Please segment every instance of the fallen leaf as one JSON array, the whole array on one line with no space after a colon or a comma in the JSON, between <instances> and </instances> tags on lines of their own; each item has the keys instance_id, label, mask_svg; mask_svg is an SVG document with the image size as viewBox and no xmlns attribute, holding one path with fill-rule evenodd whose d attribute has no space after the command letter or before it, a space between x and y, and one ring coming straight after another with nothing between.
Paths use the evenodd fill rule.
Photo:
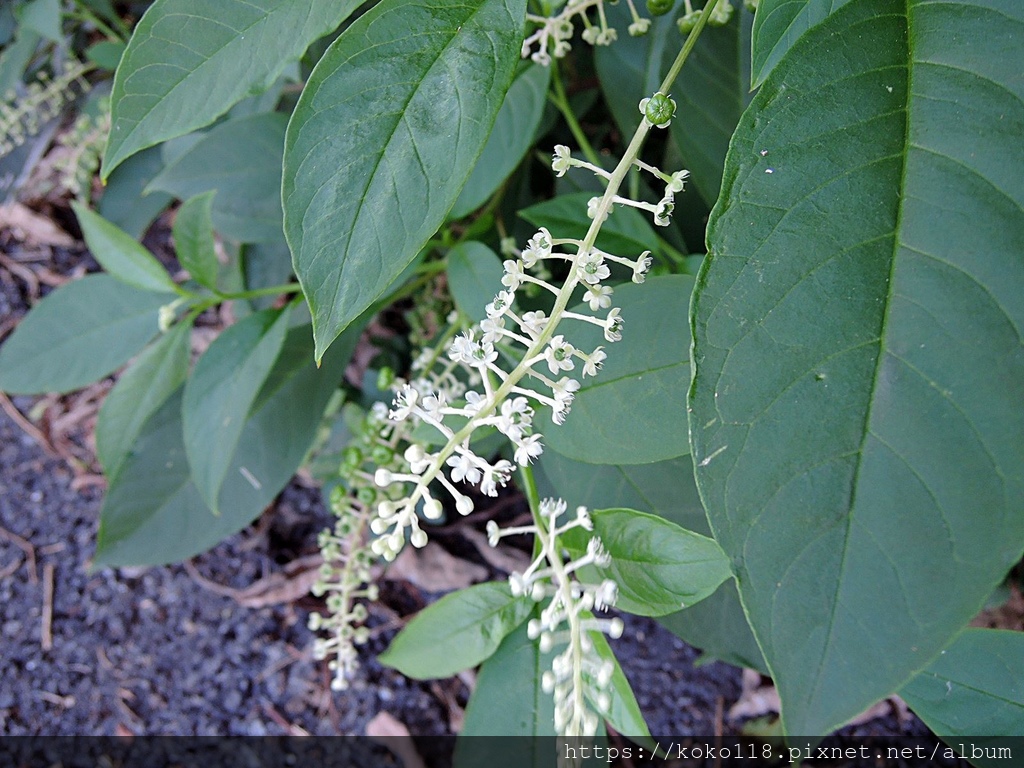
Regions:
<instances>
[{"instance_id":1,"label":"fallen leaf","mask_svg":"<svg viewBox=\"0 0 1024 768\"><path fill-rule=\"evenodd\" d=\"M487 579L488 575L487 569L482 566L453 557L441 546L433 542L429 542L421 549L406 547L398 557L386 570L385 577L390 580L406 580L424 591L434 593L455 591Z\"/></svg>"},{"instance_id":2,"label":"fallen leaf","mask_svg":"<svg viewBox=\"0 0 1024 768\"><path fill-rule=\"evenodd\" d=\"M410 733L407 727L386 711L381 711L366 725L366 735L375 742L385 747L390 751L404 764L405 768L425 768L425 764L414 747Z\"/></svg>"},{"instance_id":3,"label":"fallen leaf","mask_svg":"<svg viewBox=\"0 0 1024 768\"><path fill-rule=\"evenodd\" d=\"M20 203L13 203L0 206L0 229L8 229L13 232L17 239L28 244L52 246L63 246L67 247L75 245L76 241L61 229L49 219L34 212Z\"/></svg>"},{"instance_id":4,"label":"fallen leaf","mask_svg":"<svg viewBox=\"0 0 1024 768\"><path fill-rule=\"evenodd\" d=\"M289 562L282 571L273 573L268 576L258 580L245 589L237 591L235 598L242 606L250 608L260 608L268 606L291 603L308 594L314 584L320 577L320 567L324 561L318 553Z\"/></svg>"}]
</instances>

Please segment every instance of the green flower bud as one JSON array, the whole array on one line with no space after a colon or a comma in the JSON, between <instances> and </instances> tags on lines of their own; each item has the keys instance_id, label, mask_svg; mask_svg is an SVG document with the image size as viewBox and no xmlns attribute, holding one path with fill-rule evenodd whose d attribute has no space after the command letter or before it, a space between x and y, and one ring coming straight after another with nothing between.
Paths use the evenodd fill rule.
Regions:
<instances>
[{"instance_id":1,"label":"green flower bud","mask_svg":"<svg viewBox=\"0 0 1024 768\"><path fill-rule=\"evenodd\" d=\"M659 92L653 95L650 99L647 99L643 105L643 112L646 119L655 126L662 127L667 127L671 121L676 109L676 103L669 97Z\"/></svg>"},{"instance_id":2,"label":"green flower bud","mask_svg":"<svg viewBox=\"0 0 1024 768\"><path fill-rule=\"evenodd\" d=\"M667 14L674 8L675 0L646 0L646 6L648 11L654 16L661 16Z\"/></svg>"},{"instance_id":3,"label":"green flower bud","mask_svg":"<svg viewBox=\"0 0 1024 768\"><path fill-rule=\"evenodd\" d=\"M378 465L385 465L390 464L394 457L394 452L389 448L383 445L376 445L371 452L371 458L373 462Z\"/></svg>"},{"instance_id":4,"label":"green flower bud","mask_svg":"<svg viewBox=\"0 0 1024 768\"><path fill-rule=\"evenodd\" d=\"M357 446L349 446L342 452L342 459L344 464L350 467L357 467L362 464L364 457L362 452Z\"/></svg>"},{"instance_id":5,"label":"green flower bud","mask_svg":"<svg viewBox=\"0 0 1024 768\"><path fill-rule=\"evenodd\" d=\"M686 14L677 20L677 25L681 33L688 34L693 30L697 23L702 12L702 9L697 9Z\"/></svg>"},{"instance_id":6,"label":"green flower bud","mask_svg":"<svg viewBox=\"0 0 1024 768\"><path fill-rule=\"evenodd\" d=\"M386 390L390 388L395 379L395 372L389 367L385 366L379 370L377 381L377 388L380 390Z\"/></svg>"},{"instance_id":7,"label":"green flower bud","mask_svg":"<svg viewBox=\"0 0 1024 768\"><path fill-rule=\"evenodd\" d=\"M373 487L365 486L358 490L357 497L363 504L371 504L376 500L377 494L376 490Z\"/></svg>"}]
</instances>

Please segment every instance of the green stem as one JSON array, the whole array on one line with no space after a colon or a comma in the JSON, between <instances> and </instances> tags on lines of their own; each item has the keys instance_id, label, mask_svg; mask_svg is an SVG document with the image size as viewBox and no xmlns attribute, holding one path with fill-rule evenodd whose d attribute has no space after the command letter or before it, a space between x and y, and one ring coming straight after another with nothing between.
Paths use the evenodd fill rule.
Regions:
<instances>
[{"instance_id":1,"label":"green stem","mask_svg":"<svg viewBox=\"0 0 1024 768\"><path fill-rule=\"evenodd\" d=\"M527 500L534 520L537 525L543 525L540 514L540 501L535 479L532 469L529 465L520 467L520 473L522 480L522 489Z\"/></svg>"},{"instance_id":2,"label":"green stem","mask_svg":"<svg viewBox=\"0 0 1024 768\"><path fill-rule=\"evenodd\" d=\"M301 287L297 282L270 287L239 292L225 293L218 292L216 297L218 301L225 300L242 300L275 295L301 292Z\"/></svg>"},{"instance_id":3,"label":"green stem","mask_svg":"<svg viewBox=\"0 0 1024 768\"><path fill-rule=\"evenodd\" d=\"M696 43L718 1L719 0L708 0L695 26L686 39L683 46L672 65L658 91L667 95L680 72L686 60Z\"/></svg>"},{"instance_id":4,"label":"green stem","mask_svg":"<svg viewBox=\"0 0 1024 768\"><path fill-rule=\"evenodd\" d=\"M599 167L603 167L600 157L591 145L573 111L567 97L557 60L551 60L553 94L549 94L549 99L556 107L564 118L575 140L590 163Z\"/></svg>"}]
</instances>

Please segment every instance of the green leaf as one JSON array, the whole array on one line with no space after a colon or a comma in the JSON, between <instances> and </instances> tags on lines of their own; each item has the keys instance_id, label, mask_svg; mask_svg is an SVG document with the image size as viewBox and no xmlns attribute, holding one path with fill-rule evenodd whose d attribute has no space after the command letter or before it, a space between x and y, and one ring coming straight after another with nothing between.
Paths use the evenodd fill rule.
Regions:
<instances>
[{"instance_id":1,"label":"green leaf","mask_svg":"<svg viewBox=\"0 0 1024 768\"><path fill-rule=\"evenodd\" d=\"M230 327L215 340L199 360L185 388L183 402L183 417L185 446L196 487L211 510L218 515L220 493L244 430L246 418L271 370L281 349L289 323L289 312L266 310L250 316Z\"/></svg>"},{"instance_id":2,"label":"green leaf","mask_svg":"<svg viewBox=\"0 0 1024 768\"><path fill-rule=\"evenodd\" d=\"M566 423L545 433L545 442L552 450L579 461L602 464L639 464L657 462L688 453L686 414L682 399L690 377L689 351L690 339L684 312L694 283L691 276L671 275L652 278L642 285L628 284L615 287L613 305L620 307L624 324L621 340L607 349L608 359L596 377L583 379ZM588 353L599 345L608 346L599 327L576 321L565 333L567 340ZM577 306L576 311L589 315L589 309Z\"/></svg>"},{"instance_id":3,"label":"green leaf","mask_svg":"<svg viewBox=\"0 0 1024 768\"><path fill-rule=\"evenodd\" d=\"M109 375L142 349L158 332L158 316L160 307L174 300L174 294L158 294L133 288L107 275L90 275L62 286L47 296L21 321L13 335L0 347L0 390L10 393L29 394L74 391Z\"/></svg>"},{"instance_id":4,"label":"green leaf","mask_svg":"<svg viewBox=\"0 0 1024 768\"><path fill-rule=\"evenodd\" d=\"M752 87L760 86L786 53L807 30L823 21L828 16L851 0L763 0L759 4L752 31L751 50L751 75Z\"/></svg>"},{"instance_id":5,"label":"green leaf","mask_svg":"<svg viewBox=\"0 0 1024 768\"><path fill-rule=\"evenodd\" d=\"M631 687L622 670L604 634L593 631L588 634L594 645L594 651L600 658L613 663L613 672L608 692L610 696L610 705L607 710L603 710L592 700L592 705L618 733L644 744L650 744L650 733L637 703Z\"/></svg>"},{"instance_id":6,"label":"green leaf","mask_svg":"<svg viewBox=\"0 0 1024 768\"><path fill-rule=\"evenodd\" d=\"M90 46L85 52L85 58L101 68L114 72L118 65L126 47L125 43L103 40Z\"/></svg>"},{"instance_id":7,"label":"green leaf","mask_svg":"<svg viewBox=\"0 0 1024 768\"><path fill-rule=\"evenodd\" d=\"M109 480L116 477L118 470L131 451L147 420L184 384L189 372L191 323L181 322L143 352L138 358L119 378L116 385L107 396L99 413L95 434L97 454Z\"/></svg>"},{"instance_id":8,"label":"green leaf","mask_svg":"<svg viewBox=\"0 0 1024 768\"><path fill-rule=\"evenodd\" d=\"M754 15L739 4L729 24L722 28L709 28L699 39L672 90L672 96L676 100L678 119L673 120L669 128L670 134L683 159L684 166L691 171L691 181L703 199L710 205L717 199L721 185L723 167L730 140L743 112L751 100L749 75L750 69L750 39ZM667 70L676 54L676 50L667 50L664 65Z\"/></svg>"},{"instance_id":9,"label":"green leaf","mask_svg":"<svg viewBox=\"0 0 1024 768\"><path fill-rule=\"evenodd\" d=\"M685 529L659 517L629 509L592 510L593 534L582 529L574 529L562 537L562 541L574 558L585 555L591 536L598 536L612 560L608 567L588 569L596 572L593 582L611 578L619 586L619 597L615 607L633 614L647 616L662 616L693 605L709 596L731 575L729 561L714 540Z\"/></svg>"},{"instance_id":10,"label":"green leaf","mask_svg":"<svg viewBox=\"0 0 1024 768\"><path fill-rule=\"evenodd\" d=\"M535 466L535 474L541 497L561 497L573 506L582 505L592 509L604 506L630 508L651 512L684 528L709 536L710 531L693 477L692 463L689 455L649 465L592 465L573 461L547 450ZM767 671L759 648L746 619L733 580L729 579L710 596L688 609L658 618L659 622L679 637L708 654L733 664Z\"/></svg>"},{"instance_id":11,"label":"green leaf","mask_svg":"<svg viewBox=\"0 0 1024 768\"><path fill-rule=\"evenodd\" d=\"M381 663L415 679L432 679L448 677L477 666L493 654L507 635L526 620L535 604L527 598L513 598L507 582L489 582L469 587L447 595L422 611L395 637L387 651L378 657Z\"/></svg>"},{"instance_id":12,"label":"green leaf","mask_svg":"<svg viewBox=\"0 0 1024 768\"><path fill-rule=\"evenodd\" d=\"M733 138L721 196L709 224L710 255L703 264L693 305L695 377L689 396L691 439L698 482L716 538L733 561L741 596L781 695L783 720L789 733L825 733L908 682L976 612L1024 549L1024 346L1024 279L1019 246L1024 240L1024 186L1017 170L1024 162L1024 95L1018 39L1024 32L1024 8L1007 1L997 11L972 2L947 5L919 0L865 0L842 7L798 40L764 83Z\"/></svg>"},{"instance_id":13,"label":"green leaf","mask_svg":"<svg viewBox=\"0 0 1024 768\"><path fill-rule=\"evenodd\" d=\"M108 221L116 225L137 240L141 240L152 221L172 202L172 195L154 192L144 195L144 190L150 182L163 168L160 148L154 147L139 152L120 165L110 174L98 207L99 213Z\"/></svg>"},{"instance_id":14,"label":"green leaf","mask_svg":"<svg viewBox=\"0 0 1024 768\"><path fill-rule=\"evenodd\" d=\"M450 219L462 218L481 206L490 197L521 162L532 145L545 109L547 91L550 78L550 68L531 64L516 77L506 94L490 135L479 158L449 215Z\"/></svg>"},{"instance_id":15,"label":"green leaf","mask_svg":"<svg viewBox=\"0 0 1024 768\"><path fill-rule=\"evenodd\" d=\"M20 8L18 15L19 22L23 27L32 31L51 41L59 44L63 42L60 0L31 0Z\"/></svg>"},{"instance_id":16,"label":"green leaf","mask_svg":"<svg viewBox=\"0 0 1024 768\"><path fill-rule=\"evenodd\" d=\"M318 359L337 335L391 285L439 227L455 201L485 143L512 78L522 40L526 0L471 0L458 4L432 4L422 0L383 0L348 28L330 47L310 76L291 119L287 137L284 174L285 228L296 270L312 312Z\"/></svg>"},{"instance_id":17,"label":"green leaf","mask_svg":"<svg viewBox=\"0 0 1024 768\"><path fill-rule=\"evenodd\" d=\"M503 287L501 281L504 272L500 257L484 244L476 241L460 243L447 254L447 274L449 287L453 300L460 311L474 322L479 322L486 318L485 306Z\"/></svg>"},{"instance_id":18,"label":"green leaf","mask_svg":"<svg viewBox=\"0 0 1024 768\"><path fill-rule=\"evenodd\" d=\"M147 187L148 192L163 191L185 200L209 191L217 191L212 210L214 228L226 237L239 242L256 242L280 239L282 234L280 190L282 157L287 117L280 113L266 113L225 122L212 129L166 167Z\"/></svg>"},{"instance_id":19,"label":"green leaf","mask_svg":"<svg viewBox=\"0 0 1024 768\"><path fill-rule=\"evenodd\" d=\"M220 516L213 516L191 479L183 441L181 394L173 395L145 426L135 446L112 483L103 505L95 562L99 566L158 565L187 559L209 548L248 525L267 507L296 471L314 441L326 404L338 385L360 334L357 327L332 348L319 371L312 361L312 335L309 325L291 329L283 349L248 418L220 495Z\"/></svg>"},{"instance_id":20,"label":"green leaf","mask_svg":"<svg viewBox=\"0 0 1024 768\"><path fill-rule=\"evenodd\" d=\"M211 289L215 289L219 268L219 263L216 256L212 213L215 191L210 191L191 198L183 204L177 212L172 230L177 258L181 264L197 282Z\"/></svg>"},{"instance_id":21,"label":"green leaf","mask_svg":"<svg viewBox=\"0 0 1024 768\"><path fill-rule=\"evenodd\" d=\"M618 206L604 224L596 241L596 246L607 252L632 258L647 250L657 254L661 252L659 241L652 228L638 211L630 207ZM519 215L534 226L547 228L559 238L570 238L583 239L592 221L586 216L587 204L593 195L585 192L563 195L531 206L520 211Z\"/></svg>"},{"instance_id":22,"label":"green leaf","mask_svg":"<svg viewBox=\"0 0 1024 768\"><path fill-rule=\"evenodd\" d=\"M104 179L124 160L140 150L210 124L247 95L259 93L270 86L291 60L297 59L313 41L333 30L362 3L358 0L157 0L139 21L116 73L112 95L112 127L103 162Z\"/></svg>"},{"instance_id":23,"label":"green leaf","mask_svg":"<svg viewBox=\"0 0 1024 768\"><path fill-rule=\"evenodd\" d=\"M520 627L508 635L490 658L481 666L474 690L466 709L464 725L456 746L455 765L461 768L474 768L481 765L481 758L486 758L486 764L495 768L510 768L551 766L551 745L541 737L555 737L553 696L543 691L541 685L542 674L550 669L554 653L541 654L536 640L528 639L525 621ZM532 737L521 741L531 745L531 754L527 760L512 750L494 750L493 740L462 737L507 736Z\"/></svg>"},{"instance_id":24,"label":"green leaf","mask_svg":"<svg viewBox=\"0 0 1024 768\"><path fill-rule=\"evenodd\" d=\"M931 730L948 743L956 746L967 737L979 748L995 749L997 740L982 737L1002 737L1021 734L1024 718L1024 632L986 629L967 629L928 667L900 690L900 695ZM994 759L972 759L976 765L996 766L1007 761ZM966 750L965 756L971 758L971 753Z\"/></svg>"},{"instance_id":25,"label":"green leaf","mask_svg":"<svg viewBox=\"0 0 1024 768\"><path fill-rule=\"evenodd\" d=\"M73 202L72 207L76 214L87 246L98 263L112 276L136 288L161 293L174 293L177 287L164 268L149 251L129 235L81 203Z\"/></svg>"},{"instance_id":26,"label":"green leaf","mask_svg":"<svg viewBox=\"0 0 1024 768\"><path fill-rule=\"evenodd\" d=\"M292 273L291 254L283 237L278 241L250 244L245 248L243 256L243 268L246 288L252 290L280 285L288 281ZM267 296L250 300L254 307L262 309L272 305L276 297Z\"/></svg>"}]
</instances>

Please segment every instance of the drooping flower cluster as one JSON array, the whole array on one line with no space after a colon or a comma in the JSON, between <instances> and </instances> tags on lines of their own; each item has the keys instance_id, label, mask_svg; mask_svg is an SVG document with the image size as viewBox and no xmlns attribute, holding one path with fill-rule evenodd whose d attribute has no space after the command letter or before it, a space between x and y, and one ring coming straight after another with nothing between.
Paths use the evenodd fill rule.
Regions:
<instances>
[{"instance_id":1,"label":"drooping flower cluster","mask_svg":"<svg viewBox=\"0 0 1024 768\"><path fill-rule=\"evenodd\" d=\"M525 39L522 48L522 58L530 57L534 62L544 66L550 64L552 58L564 58L571 49L571 40L575 33L575 20L578 19L583 26L582 39L591 45L610 45L617 40L617 30L608 24L604 6L605 0L569 0L558 14L549 17L527 14L527 21L537 26L536 30ZM632 17L628 30L630 36L640 36L646 34L650 27L650 20L639 15L632 0L626 0ZM596 9L597 23L592 21L588 13L592 9Z\"/></svg>"},{"instance_id":2,"label":"drooping flower cluster","mask_svg":"<svg viewBox=\"0 0 1024 768\"><path fill-rule=\"evenodd\" d=\"M65 106L80 93L89 88L83 77L93 66L70 57L52 78L45 70L39 72L33 81L24 86L24 93L13 90L0 95L0 157L6 155L36 133L49 121L60 115Z\"/></svg>"},{"instance_id":3,"label":"drooping flower cluster","mask_svg":"<svg viewBox=\"0 0 1024 768\"><path fill-rule=\"evenodd\" d=\"M338 519L334 526L321 532L318 541L323 560L318 581L311 588L315 596L327 595L327 614L310 613L308 625L311 630L326 633L314 643L314 657L321 660L330 657L329 667L333 671L332 690L346 690L359 666L357 647L368 640L368 631L362 624L367 617L366 605L359 600L374 601L378 595L377 585L371 583L370 567L375 557L368 546L368 530L380 494L367 467L394 464L395 446L405 437L387 418L386 407L379 403L377 408L362 416L354 429L355 437L343 453L339 471L340 483L333 488L330 497L330 508Z\"/></svg>"},{"instance_id":4,"label":"drooping flower cluster","mask_svg":"<svg viewBox=\"0 0 1024 768\"><path fill-rule=\"evenodd\" d=\"M583 584L573 574L590 565L607 566L610 560L598 536L591 537L585 554L567 562L563 558L560 537L578 527L590 532L593 527L587 508L578 507L574 516L560 524L568 506L561 500L547 499L540 503L540 519L533 525L502 529L492 520L487 526L489 543L495 547L503 536L533 533L540 545L538 556L523 573L513 573L508 579L514 596L528 595L536 602L548 601L538 619L532 619L527 627L529 638L538 640L540 650L546 653L564 644L564 650L553 658L551 669L543 673L541 682L545 692L553 695L555 704L555 729L561 736L593 736L597 732L600 714L608 713L610 704L609 686L614 669L612 661L596 655L591 633L600 632L616 638L622 635L623 623L619 618L597 618L592 615L593 610L603 611L614 604L618 589L614 581L605 580L598 584Z\"/></svg>"}]
</instances>

